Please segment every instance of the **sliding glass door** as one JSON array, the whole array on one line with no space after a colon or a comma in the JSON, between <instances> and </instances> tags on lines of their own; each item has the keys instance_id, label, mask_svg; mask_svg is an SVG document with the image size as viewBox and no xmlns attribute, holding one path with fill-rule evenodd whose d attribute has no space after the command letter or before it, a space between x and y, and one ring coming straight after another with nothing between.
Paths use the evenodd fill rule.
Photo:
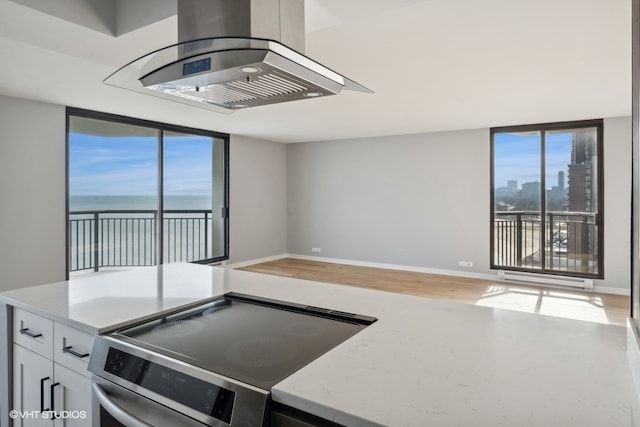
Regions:
<instances>
[{"instance_id":1,"label":"sliding glass door","mask_svg":"<svg viewBox=\"0 0 640 427\"><path fill-rule=\"evenodd\" d=\"M601 147L602 121L579 122L491 129L491 149L492 155L491 266L496 269L515 270L589 277L602 277L602 174Z\"/></svg>"},{"instance_id":2,"label":"sliding glass door","mask_svg":"<svg viewBox=\"0 0 640 427\"><path fill-rule=\"evenodd\" d=\"M163 137L163 218L164 222L163 235L163 262L217 258L224 257L225 245L223 239L215 239L214 236L223 236L225 231L225 218L224 157L224 145L220 139L209 136L175 132L164 132ZM215 176L216 171L220 176Z\"/></svg>"},{"instance_id":3,"label":"sliding glass door","mask_svg":"<svg viewBox=\"0 0 640 427\"><path fill-rule=\"evenodd\" d=\"M99 271L105 269L124 268L172 262L211 262L228 258L227 175L228 136L224 135L85 111L68 109L68 271Z\"/></svg>"}]
</instances>

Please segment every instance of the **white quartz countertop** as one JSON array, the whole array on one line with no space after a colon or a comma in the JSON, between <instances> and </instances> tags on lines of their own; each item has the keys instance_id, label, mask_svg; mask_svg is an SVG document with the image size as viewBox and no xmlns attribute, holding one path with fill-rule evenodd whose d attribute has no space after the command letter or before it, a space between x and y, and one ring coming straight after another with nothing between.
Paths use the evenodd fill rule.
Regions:
<instances>
[{"instance_id":1,"label":"white quartz countertop","mask_svg":"<svg viewBox=\"0 0 640 427\"><path fill-rule=\"evenodd\" d=\"M627 360L625 328L362 289L192 264L170 264L163 267L149 267L122 273L112 273L1 293L0 302L27 309L94 333L112 330L128 322L204 301L231 291L374 316L379 320L275 386L272 391L272 399L349 426L519 426L636 427L640 425L640 410Z\"/></svg>"},{"instance_id":2,"label":"white quartz countertop","mask_svg":"<svg viewBox=\"0 0 640 427\"><path fill-rule=\"evenodd\" d=\"M169 264L165 266L136 268L128 271L112 272L78 276L66 281L8 291L0 294L0 301L41 314L90 333L101 333L115 329L129 323L133 320L142 320L159 314L202 302L222 294L230 290L225 269L192 264Z\"/></svg>"}]
</instances>

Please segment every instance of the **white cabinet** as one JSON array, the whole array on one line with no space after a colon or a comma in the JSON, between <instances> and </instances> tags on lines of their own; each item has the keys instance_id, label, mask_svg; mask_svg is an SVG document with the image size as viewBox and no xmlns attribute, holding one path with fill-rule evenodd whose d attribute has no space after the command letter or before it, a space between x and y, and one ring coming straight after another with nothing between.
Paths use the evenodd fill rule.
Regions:
<instances>
[{"instance_id":1,"label":"white cabinet","mask_svg":"<svg viewBox=\"0 0 640 427\"><path fill-rule=\"evenodd\" d=\"M37 354L14 343L14 360L13 379L14 383L13 404L14 415L14 427L51 426L51 421L41 416L40 411L48 408L50 401L48 388L53 382L53 362L38 354Z\"/></svg>"},{"instance_id":2,"label":"white cabinet","mask_svg":"<svg viewBox=\"0 0 640 427\"><path fill-rule=\"evenodd\" d=\"M65 366L89 378L90 378L90 373L87 369L89 357L93 344L94 336L62 324L55 322L54 327L53 360L57 363Z\"/></svg>"},{"instance_id":3,"label":"white cabinet","mask_svg":"<svg viewBox=\"0 0 640 427\"><path fill-rule=\"evenodd\" d=\"M55 420L55 427L78 427L91 425L90 413L91 403L91 380L84 376L63 366L56 363L54 369L55 382L60 384L59 388L54 388L54 405L57 411L62 408L61 418Z\"/></svg>"},{"instance_id":4,"label":"white cabinet","mask_svg":"<svg viewBox=\"0 0 640 427\"><path fill-rule=\"evenodd\" d=\"M14 309L13 377L14 381L13 398L14 426L25 427L35 426L74 427L91 426L91 385L90 374L86 368L93 341L93 336L65 325L20 309Z\"/></svg>"},{"instance_id":5,"label":"white cabinet","mask_svg":"<svg viewBox=\"0 0 640 427\"><path fill-rule=\"evenodd\" d=\"M53 359L53 321L38 315L19 309L14 310L13 332L14 342L49 359Z\"/></svg>"}]
</instances>

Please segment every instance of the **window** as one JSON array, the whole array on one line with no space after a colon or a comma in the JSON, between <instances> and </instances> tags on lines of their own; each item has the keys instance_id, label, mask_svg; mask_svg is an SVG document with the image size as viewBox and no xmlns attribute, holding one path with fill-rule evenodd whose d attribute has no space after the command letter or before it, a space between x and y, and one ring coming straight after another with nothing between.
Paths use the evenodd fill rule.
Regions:
<instances>
[{"instance_id":1,"label":"window","mask_svg":"<svg viewBox=\"0 0 640 427\"><path fill-rule=\"evenodd\" d=\"M602 142L603 126L601 120L496 128L491 129L491 268L596 278L603 278L603 228L602 223L603 203Z\"/></svg>"},{"instance_id":2,"label":"window","mask_svg":"<svg viewBox=\"0 0 640 427\"><path fill-rule=\"evenodd\" d=\"M228 258L228 135L69 108L67 114L68 213L67 218L67 272L96 271L117 268L153 265L172 262L212 262Z\"/></svg>"}]
</instances>

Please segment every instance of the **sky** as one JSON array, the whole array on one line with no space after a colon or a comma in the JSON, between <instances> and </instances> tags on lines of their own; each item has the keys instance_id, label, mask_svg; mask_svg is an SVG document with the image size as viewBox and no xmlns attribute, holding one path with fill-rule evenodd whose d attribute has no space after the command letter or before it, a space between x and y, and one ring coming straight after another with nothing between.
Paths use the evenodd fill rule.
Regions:
<instances>
[{"instance_id":1,"label":"sky","mask_svg":"<svg viewBox=\"0 0 640 427\"><path fill-rule=\"evenodd\" d=\"M158 190L157 179L157 139L153 137L105 137L69 132L69 186L71 195L157 195ZM190 135L188 136L165 136L164 157L164 195L210 195L212 183L212 137Z\"/></svg>"},{"instance_id":2,"label":"sky","mask_svg":"<svg viewBox=\"0 0 640 427\"><path fill-rule=\"evenodd\" d=\"M495 187L507 187L507 180L517 180L519 189L525 182L541 182L540 163L540 155L541 143L539 134L527 133L502 133L495 135L494 144L494 159ZM548 132L546 138L546 185L548 189L558 184L558 171L565 171L565 188L567 185L568 167L571 157L572 132Z\"/></svg>"},{"instance_id":3,"label":"sky","mask_svg":"<svg viewBox=\"0 0 640 427\"><path fill-rule=\"evenodd\" d=\"M69 186L71 195L157 195L157 139L153 137L105 137L69 132ZM209 195L211 191L212 146L210 137L192 135L168 136L165 136L164 195ZM526 133L502 133L494 136L495 187L507 187L507 180L517 180L519 188L525 182L540 181L540 139L538 134ZM571 152L571 132L555 132L547 134L546 147L547 188L557 184L558 171L565 171L565 187Z\"/></svg>"}]
</instances>

